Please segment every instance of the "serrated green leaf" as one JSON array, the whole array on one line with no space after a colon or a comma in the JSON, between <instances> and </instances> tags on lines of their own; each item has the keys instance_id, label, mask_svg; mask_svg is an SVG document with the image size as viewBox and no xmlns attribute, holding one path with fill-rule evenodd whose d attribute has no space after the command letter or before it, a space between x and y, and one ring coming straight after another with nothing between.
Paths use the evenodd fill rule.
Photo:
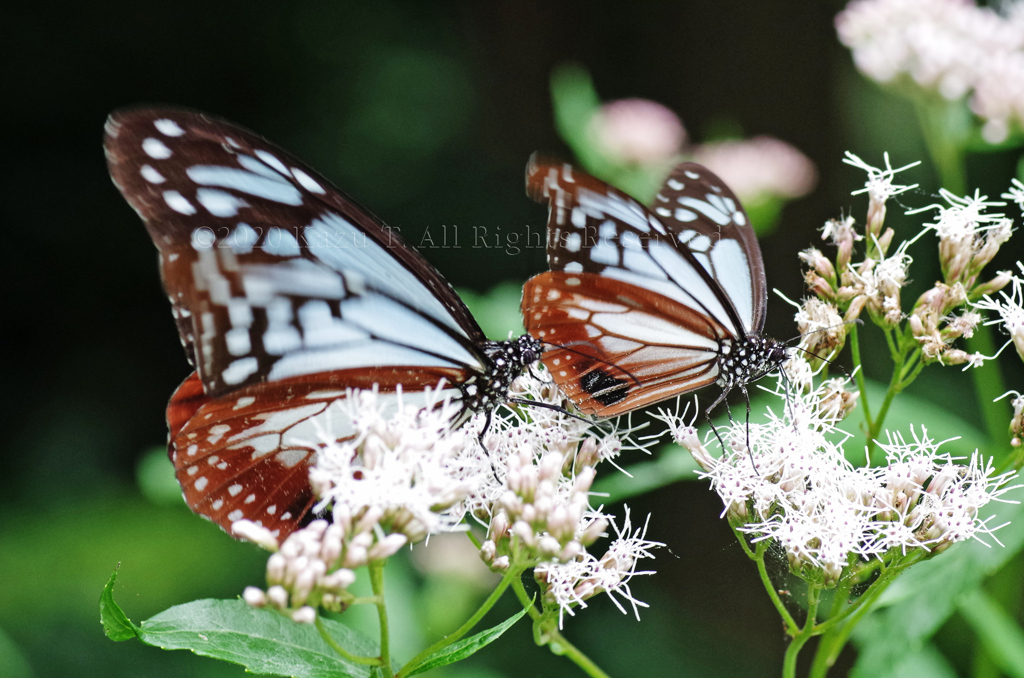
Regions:
<instances>
[{"instance_id":1,"label":"serrated green leaf","mask_svg":"<svg viewBox=\"0 0 1024 678\"><path fill-rule=\"evenodd\" d=\"M117 573L115 569L102 591L99 603L100 609L100 619L103 626L105 635L112 640L119 642L138 637L139 629L127 617L113 599L113 587L117 577Z\"/></svg>"},{"instance_id":2,"label":"serrated green leaf","mask_svg":"<svg viewBox=\"0 0 1024 678\"><path fill-rule=\"evenodd\" d=\"M198 654L242 665L251 673L309 678L365 678L371 675L370 667L345 660L330 648L312 625L298 624L275 612L253 608L239 600L218 600L206 599L173 607L141 623L140 638L145 643L166 649L188 649ZM328 620L321 620L334 640L353 655L371 657L378 655L376 643L342 624Z\"/></svg>"},{"instance_id":3,"label":"serrated green leaf","mask_svg":"<svg viewBox=\"0 0 1024 678\"><path fill-rule=\"evenodd\" d=\"M973 629L995 663L1005 674L1015 678L1024 678L1024 631L1006 611L981 589L975 589L961 597L958 609L960 613Z\"/></svg>"},{"instance_id":4,"label":"serrated green leaf","mask_svg":"<svg viewBox=\"0 0 1024 678\"><path fill-rule=\"evenodd\" d=\"M519 612L503 622L491 628L447 646L427 657L412 670L404 675L410 676L463 660L494 641L526 614L526 608Z\"/></svg>"}]
</instances>

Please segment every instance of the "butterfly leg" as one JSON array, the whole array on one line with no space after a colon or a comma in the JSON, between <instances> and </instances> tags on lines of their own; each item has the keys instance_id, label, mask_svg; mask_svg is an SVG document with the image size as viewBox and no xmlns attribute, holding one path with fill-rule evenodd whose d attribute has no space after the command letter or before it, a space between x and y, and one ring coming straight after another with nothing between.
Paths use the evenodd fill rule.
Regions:
<instances>
[{"instance_id":1,"label":"butterfly leg","mask_svg":"<svg viewBox=\"0 0 1024 678\"><path fill-rule=\"evenodd\" d=\"M745 426L746 448L756 475L758 471L752 452L752 449L750 443L750 437L749 426L751 409L749 395L745 385L741 385L740 388L743 394L746 405L746 422Z\"/></svg>"},{"instance_id":2,"label":"butterfly leg","mask_svg":"<svg viewBox=\"0 0 1024 678\"><path fill-rule=\"evenodd\" d=\"M480 445L483 450L487 451L487 448L484 442L484 437L489 429L492 422L493 410L488 409L486 415L485 423L478 435L478 440Z\"/></svg>"},{"instance_id":3,"label":"butterfly leg","mask_svg":"<svg viewBox=\"0 0 1024 678\"><path fill-rule=\"evenodd\" d=\"M724 454L726 453L726 446L711 418L711 412L721 403L726 400L726 397L731 390L732 384L728 382L724 384L721 392L717 398L709 407L705 409L704 416L706 420L711 427L717 439ZM732 422L732 417L731 412L728 407L728 403L726 401L726 409L730 422Z\"/></svg>"}]
</instances>

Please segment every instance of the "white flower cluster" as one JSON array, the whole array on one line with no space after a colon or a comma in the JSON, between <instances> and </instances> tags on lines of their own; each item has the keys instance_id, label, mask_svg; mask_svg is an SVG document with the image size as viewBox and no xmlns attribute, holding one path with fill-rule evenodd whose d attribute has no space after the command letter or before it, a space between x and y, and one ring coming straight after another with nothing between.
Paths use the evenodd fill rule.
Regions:
<instances>
[{"instance_id":1,"label":"white flower cluster","mask_svg":"<svg viewBox=\"0 0 1024 678\"><path fill-rule=\"evenodd\" d=\"M947 100L957 100L970 94L970 108L984 121L983 133L988 142L999 143L1008 136L1011 123L1024 124L1024 2L1005 2L1003 14L964 0L853 0L835 20L840 41L852 50L857 69L882 84L906 77L921 88L936 91Z\"/></svg>"},{"instance_id":2,"label":"white flower cluster","mask_svg":"<svg viewBox=\"0 0 1024 678\"><path fill-rule=\"evenodd\" d=\"M808 393L798 388L783 389L781 379L775 395L784 400L781 417L773 414L767 424L749 424L750 451L744 446L749 431L743 422L733 423L724 437L732 448L720 458L713 457L681 414L661 413L676 441L690 451L722 499L731 523L755 541L771 539L785 549L794 572L808 576L811 569L831 581L837 581L848 566L922 549L934 554L952 543L993 531L979 515L982 507L1008 490L1006 483L1014 474L995 475L991 464L983 464L976 452L964 466L938 449L941 444L929 439L924 431L908 443L899 435L888 437L885 466L853 468L844 455L842 433L834 428L835 409L821 403L831 395L824 388Z\"/></svg>"},{"instance_id":3,"label":"white flower cluster","mask_svg":"<svg viewBox=\"0 0 1024 678\"><path fill-rule=\"evenodd\" d=\"M629 587L629 581L636 575L653 574L653 571L636 571L638 560L653 558L652 550L664 544L646 540L647 523L633 532L629 511L627 507L622 529L612 522L616 535L605 554L599 558L585 552L580 556L566 562L548 561L538 564L535 569L536 580L545 588L545 598L558 607L560 629L566 612L573 616L575 607L586 607L585 601L597 594L605 592L621 612L627 612L616 596L622 597L631 607L635 616L639 619L638 607L647 607L646 603L635 599Z\"/></svg>"},{"instance_id":4,"label":"white flower cluster","mask_svg":"<svg viewBox=\"0 0 1024 678\"><path fill-rule=\"evenodd\" d=\"M960 282L967 289L972 288L982 268L991 261L1003 243L1008 240L1012 232L1012 220L999 213L986 213L987 208L1003 206L1004 202L990 201L976 192L974 196L959 197L944 189L940 189L940 194L949 205L937 204L907 212L911 214L933 209L938 210L938 216L934 222L925 224L926 229L934 231L939 238L939 251L944 279L949 286Z\"/></svg>"},{"instance_id":5,"label":"white flower cluster","mask_svg":"<svg viewBox=\"0 0 1024 678\"><path fill-rule=\"evenodd\" d=\"M969 368L980 365L989 357L976 353L971 354L953 345L962 337L970 337L983 318L967 302L999 291L1010 279L1008 273L1000 273L988 281L979 281L982 271L1012 234L1012 221L1001 214L987 212L989 208L1006 204L979 195L959 197L945 190L940 191L945 202L906 212L912 214L937 209L937 217L912 238L901 242L890 252L895 236L893 229L884 225L887 200L914 187L895 184L896 174L919 163L893 169L886 153L884 169L873 167L849 152L843 162L865 171L869 177L864 188L853 193L868 193L869 203L863 236L858 233L852 217L827 222L822 235L837 247L835 264L814 247L799 254L806 266L805 284L817 298L804 301L797 316L804 338L800 347L823 357L842 348L846 330L823 330L835 326L841 310L844 321L855 320L866 309L876 324L893 329L906 320L926 363L962 364ZM930 230L939 237L939 257L944 277L918 298L910 312L905 312L900 298L912 261L907 249ZM865 241L864 259L854 262L854 245L859 241ZM1003 197L1017 200L1013 189ZM1024 185L1019 192L1024 204Z\"/></svg>"},{"instance_id":6,"label":"white flower cluster","mask_svg":"<svg viewBox=\"0 0 1024 678\"><path fill-rule=\"evenodd\" d=\"M494 571L504 571L513 566L533 566L547 603L556 605L562 615L599 592L620 595L631 602L634 612L639 604L629 592L628 582L635 574L650 574L635 571L637 560L651 557L651 550L662 545L645 539L646 527L631 534L628 507L624 528L617 527L614 516L590 506L590 489L598 462L617 458L632 429L593 431L589 423L567 417L563 412L535 407L528 412L529 421L506 415L495 421L486 442L495 471L490 489L482 488L473 514L489 527L480 555ZM516 386L528 399L561 407L567 404L551 383L521 378ZM586 550L612 525L618 535L600 559Z\"/></svg>"},{"instance_id":7,"label":"white flower cluster","mask_svg":"<svg viewBox=\"0 0 1024 678\"><path fill-rule=\"evenodd\" d=\"M249 587L243 596L253 606L269 606L289 614L297 621L313 623L317 606L340 612L354 599L347 589L355 579L353 569L389 557L405 545L423 541L428 535L465 529L463 519L468 513L489 529L479 554L494 571L545 565L543 580L551 583L550 600L565 612L597 592L619 593L638 606L627 587L638 559L647 557L656 543L621 532L604 558L596 559L585 550L615 524L612 516L591 507L589 492L597 462L613 459L623 450L622 436L632 431L607 430L593 436L589 423L538 405L523 413L495 412L482 448L477 436L487 417L479 415L465 426L453 428L461 409L429 390L423 394L383 394L370 390L352 391L335 404L338 418L351 433L340 440L334 431L319 431L316 462L310 469L310 482L319 500L316 511L330 510L330 521L318 520L290 535L280 547L270 532L246 520L233 524L235 535L274 550L267 567L268 590ZM525 375L513 385L512 394L552 406L565 406L553 385ZM554 592L574 575L578 580L575 597ZM599 562L603 572L579 578L580 569L589 567Z\"/></svg>"}]
</instances>

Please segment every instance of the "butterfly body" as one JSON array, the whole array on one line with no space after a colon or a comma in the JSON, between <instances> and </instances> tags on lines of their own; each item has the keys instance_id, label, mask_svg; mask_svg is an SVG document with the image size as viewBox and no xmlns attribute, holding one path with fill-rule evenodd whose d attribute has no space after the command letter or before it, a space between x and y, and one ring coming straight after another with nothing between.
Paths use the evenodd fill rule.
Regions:
<instances>
[{"instance_id":1,"label":"butterfly body","mask_svg":"<svg viewBox=\"0 0 1024 678\"><path fill-rule=\"evenodd\" d=\"M353 428L334 406L349 390L374 388L408 402L432 388L461 405L460 425L476 412L488 412L508 398L509 385L542 351L538 341L528 336L501 342L488 341L467 308L441 274L387 226L310 168L261 137L218 118L188 110L145 108L114 112L106 124L105 149L113 182L142 219L159 252L162 276L185 352L195 371L174 393L167 411L170 433L169 452L189 507L229 531L234 520L251 519L284 536L309 520L315 500L307 478L319 446L352 437Z\"/></svg>"},{"instance_id":2,"label":"butterfly body","mask_svg":"<svg viewBox=\"0 0 1024 678\"><path fill-rule=\"evenodd\" d=\"M524 287L522 310L527 331L547 345L543 360L556 382L584 413L611 417L715 383L723 392L709 410L718 404L733 387L744 391L748 383L778 368L787 356L785 346L762 335L767 298L763 264L757 240L735 195L707 169L688 162L677 167L649 207L570 166L533 161L527 172L527 193L536 200L549 203L548 272L534 277Z\"/></svg>"}]
</instances>

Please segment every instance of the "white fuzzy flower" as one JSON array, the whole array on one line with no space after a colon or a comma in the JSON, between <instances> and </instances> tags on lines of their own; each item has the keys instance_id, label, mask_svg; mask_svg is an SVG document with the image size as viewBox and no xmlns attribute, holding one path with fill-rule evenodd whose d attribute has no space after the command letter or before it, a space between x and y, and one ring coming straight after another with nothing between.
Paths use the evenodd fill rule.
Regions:
<instances>
[{"instance_id":1,"label":"white fuzzy flower","mask_svg":"<svg viewBox=\"0 0 1024 678\"><path fill-rule=\"evenodd\" d=\"M1012 221L1000 213L994 215L985 211L992 207L1003 206L1004 202L990 201L976 192L974 196L959 197L944 189L940 189L940 195L947 201L947 205L936 204L907 212L913 214L932 209L938 210L939 214L935 221L925 224L926 229L934 230L939 239L939 250L944 279L947 284L963 283L965 287L972 288L980 271L995 255L1012 233Z\"/></svg>"},{"instance_id":2,"label":"white fuzzy flower","mask_svg":"<svg viewBox=\"0 0 1024 678\"><path fill-rule=\"evenodd\" d=\"M756 542L770 538L784 548L794 571L809 576L808 568L835 582L850 564L883 556L895 550L905 553L913 549L941 550L953 542L992 532L980 516L982 507L1008 490L1006 484L1014 474L995 475L990 462L984 465L976 452L965 467L938 450L941 443L931 440L923 430L919 437L913 430L911 443L898 434L888 436L885 466L854 468L843 453L844 433L832 426L836 418L820 403L829 396L825 387L808 394L799 388L785 389L781 382L776 390L782 415L769 412L769 423L748 425L739 421L722 433L731 448L716 460L697 442L702 473L722 499L729 521ZM677 442L693 450L695 438L677 421ZM749 435L750 451L742 445Z\"/></svg>"},{"instance_id":3,"label":"white fuzzy flower","mask_svg":"<svg viewBox=\"0 0 1024 678\"><path fill-rule=\"evenodd\" d=\"M1010 275L1010 293L1005 290L999 292L1000 300L988 295L975 304L976 308L993 312L998 314L998 318L986 322L985 325L1001 325L1010 336L1009 340L1000 351L1012 342L1019 356L1024 360L1024 278L1014 275ZM1024 275L1024 264L1017 262L1018 267Z\"/></svg>"},{"instance_id":4,"label":"white fuzzy flower","mask_svg":"<svg viewBox=\"0 0 1024 678\"><path fill-rule=\"evenodd\" d=\"M621 528L611 520L616 536L603 556L598 558L588 553L568 562L545 562L536 566L536 576L544 588L544 594L559 607L559 625L561 629L565 612L573 616L575 607L586 607L586 600L599 593L607 593L620 612L627 613L617 596L629 604L635 616L639 621L639 607L649 606L634 597L629 587L629 583L633 576L653 574L653 571L636 571L639 560L653 558L652 549L663 547L662 543L646 540L647 520L644 526L633 531L628 508Z\"/></svg>"},{"instance_id":5,"label":"white fuzzy flower","mask_svg":"<svg viewBox=\"0 0 1024 678\"><path fill-rule=\"evenodd\" d=\"M1016 203L1021 210L1024 211L1024 183L1015 178L1011 180L1012 184L1009 190L1000 196L1001 197L1012 202ZM1024 16L1024 12L1020 13Z\"/></svg>"},{"instance_id":6,"label":"white fuzzy flower","mask_svg":"<svg viewBox=\"0 0 1024 678\"><path fill-rule=\"evenodd\" d=\"M403 534L413 542L419 542L430 533L455 529L465 513L461 502L470 493L474 473L481 476L487 471L478 465L466 474L465 454L475 449L475 442L465 430L451 428L461 409L447 400L438 402L436 392L428 391L425 395L381 394L372 389L355 392L336 404L339 419L352 422L355 433L351 439L336 441L332 432L324 431L316 461L310 471L310 482L320 500L317 511L330 507L335 516L344 516L346 531L366 516L374 516L360 531L370 531L377 525Z\"/></svg>"},{"instance_id":7,"label":"white fuzzy flower","mask_svg":"<svg viewBox=\"0 0 1024 678\"><path fill-rule=\"evenodd\" d=\"M897 168L892 168L887 151L883 156L885 169L873 167L856 155L847 151L842 162L867 172L868 178L864 188L852 191L851 195L867 193L872 202L884 203L890 198L894 196L916 188L919 184L903 185L894 183L894 179L897 174L920 164L920 160Z\"/></svg>"}]
</instances>

